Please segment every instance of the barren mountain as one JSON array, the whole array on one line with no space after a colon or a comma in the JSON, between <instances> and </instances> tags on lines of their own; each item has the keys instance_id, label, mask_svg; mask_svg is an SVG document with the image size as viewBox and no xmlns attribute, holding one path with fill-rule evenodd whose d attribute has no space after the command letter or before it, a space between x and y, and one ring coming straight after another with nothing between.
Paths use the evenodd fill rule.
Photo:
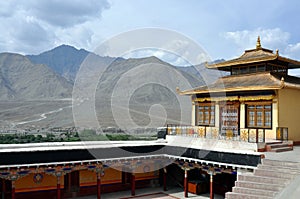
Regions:
<instances>
[{"instance_id":1,"label":"barren mountain","mask_svg":"<svg viewBox=\"0 0 300 199\"><path fill-rule=\"evenodd\" d=\"M39 99L53 99L71 97L72 85L45 65L39 64L33 64L29 59L24 56L18 54L6 53L0 53L0 99L3 100Z\"/></svg>"},{"instance_id":2,"label":"barren mountain","mask_svg":"<svg viewBox=\"0 0 300 199\"><path fill-rule=\"evenodd\" d=\"M6 53L0 54L0 100L15 99L21 100L24 99L28 100L45 99L50 100L56 98L73 97L77 103L75 107L78 111L78 116L77 120L83 120L88 122L82 124L86 127L93 127L97 126L90 117L90 113L96 113L99 122L101 126L116 126L128 128L137 125L142 127L152 122L158 125L165 125L160 123L166 115L167 118L166 123L177 123L181 121L189 122L191 106L189 97L183 104L182 100L183 96L179 96L176 92L176 87L182 89L189 89L204 84L203 79L197 69L190 67L186 68L182 68L171 65L155 57L125 59L121 58L102 57L84 50L78 50L71 46L62 45L49 51L36 55L25 56ZM71 124L73 120L72 109L64 109L64 111L49 114L52 110L50 105L46 112L40 108L32 107L31 112L36 112L36 115L47 113L47 118L34 122L35 125L42 126L51 126L59 124L56 121L62 126ZM78 91L75 96L71 96L72 94L73 84ZM34 124L23 118L22 122L27 125ZM1 115L15 115L13 111L8 114L7 111ZM35 116L33 118L25 116L34 120ZM6 122L5 117L2 121ZM124 110L129 114L127 116Z\"/></svg>"},{"instance_id":3,"label":"barren mountain","mask_svg":"<svg viewBox=\"0 0 300 199\"><path fill-rule=\"evenodd\" d=\"M73 82L74 82L77 73L82 63L89 54L89 56L93 55L97 58L97 62L103 62L105 63L114 59L115 58L97 56L94 54L90 52L83 49L78 50L72 46L66 45L61 45L53 49L42 53L37 55L29 55L25 56L28 57L33 63L38 64L44 64L48 66L63 77L67 79L68 81Z\"/></svg>"}]
</instances>

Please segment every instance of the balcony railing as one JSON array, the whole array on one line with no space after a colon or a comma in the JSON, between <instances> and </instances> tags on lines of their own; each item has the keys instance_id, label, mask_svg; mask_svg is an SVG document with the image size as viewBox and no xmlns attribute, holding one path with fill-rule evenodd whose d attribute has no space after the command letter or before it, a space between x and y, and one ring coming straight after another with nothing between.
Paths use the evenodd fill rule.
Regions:
<instances>
[{"instance_id":1,"label":"balcony railing","mask_svg":"<svg viewBox=\"0 0 300 199\"><path fill-rule=\"evenodd\" d=\"M202 138L213 139L226 140L239 141L255 143L264 143L265 141L265 129L252 129L244 128L239 129L238 133L234 133L232 130L228 130L224 133L220 133L219 127L194 126L184 125L180 125L168 124L167 127L167 135L175 135L190 136Z\"/></svg>"}]
</instances>

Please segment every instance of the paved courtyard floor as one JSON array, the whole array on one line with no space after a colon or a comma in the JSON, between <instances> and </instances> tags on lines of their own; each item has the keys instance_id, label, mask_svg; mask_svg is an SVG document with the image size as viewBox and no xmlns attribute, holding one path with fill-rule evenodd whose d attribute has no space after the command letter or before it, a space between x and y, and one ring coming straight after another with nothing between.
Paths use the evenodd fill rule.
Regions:
<instances>
[{"instance_id":1,"label":"paved courtyard floor","mask_svg":"<svg viewBox=\"0 0 300 199\"><path fill-rule=\"evenodd\" d=\"M181 199L185 198L184 195L183 189L174 187L169 189L168 191L162 191L162 190L162 187L154 188L136 189L136 196L132 198L130 190L111 193L101 194L101 199L130 199ZM197 195L190 193L189 192L188 197L188 198L195 199L205 199L209 198L209 194ZM77 197L77 199L96 199L96 195L91 195L93 196ZM224 197L217 195L215 195L214 199L223 199Z\"/></svg>"},{"instance_id":2,"label":"paved courtyard floor","mask_svg":"<svg viewBox=\"0 0 300 199\"><path fill-rule=\"evenodd\" d=\"M265 158L267 159L283 161L298 162L300 162L300 146L294 146L294 147L293 151L289 151L276 153L272 152L265 152Z\"/></svg>"}]
</instances>

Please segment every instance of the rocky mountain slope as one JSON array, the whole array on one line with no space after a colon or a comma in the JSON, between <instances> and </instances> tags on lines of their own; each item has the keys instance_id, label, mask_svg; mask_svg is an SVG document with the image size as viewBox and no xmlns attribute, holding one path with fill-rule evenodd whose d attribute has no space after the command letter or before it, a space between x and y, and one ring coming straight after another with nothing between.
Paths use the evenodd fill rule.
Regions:
<instances>
[{"instance_id":1,"label":"rocky mountain slope","mask_svg":"<svg viewBox=\"0 0 300 199\"><path fill-rule=\"evenodd\" d=\"M91 122L84 125L88 127L98 126L90 121L94 120L88 115L95 112L100 125L105 127L112 126L120 126L119 122L122 120L123 124L134 124L143 127L154 121L159 125L165 125L160 123L166 117L166 123L177 123L183 121L189 124L191 106L190 98L186 96L185 105L180 100L185 97L179 96L176 92L176 87L183 89L190 89L204 84L203 75L206 71L204 64L194 67L177 67L167 63L155 57L137 58L126 59L122 58L102 57L82 49L79 50L71 46L62 45L41 54L24 56L16 54L6 53L0 54L0 100L34 100L39 99L48 100L73 97L74 89L78 91L74 97L80 105L77 106L79 118L76 119ZM51 126L56 122L53 120L62 121L69 126L73 121L72 109L64 109L61 114L55 113L56 117L47 114L47 119L37 122L43 127L42 123ZM45 113L40 109L36 109L37 114ZM130 115L124 115L124 110L128 111ZM51 113L51 108L46 110ZM35 107L31 107L34 113ZM115 118L119 115L121 118ZM10 114L15 115L12 111ZM30 125L33 123L25 123ZM187 113L182 114L183 111Z\"/></svg>"},{"instance_id":2,"label":"rocky mountain slope","mask_svg":"<svg viewBox=\"0 0 300 199\"><path fill-rule=\"evenodd\" d=\"M45 65L39 64L33 64L29 59L22 55L10 53L0 53L0 99L3 100L40 99L58 99L62 98L71 97L72 85L63 78L55 73L55 72Z\"/></svg>"},{"instance_id":3,"label":"rocky mountain slope","mask_svg":"<svg viewBox=\"0 0 300 199\"><path fill-rule=\"evenodd\" d=\"M37 55L27 55L26 57L32 61L33 63L40 64L44 64L48 66L54 70L57 73L71 82L74 82L77 73L82 63L88 55L94 54L90 52L83 49L78 50L72 46L66 45L62 45L50 50ZM97 62L103 62L105 63L109 61L111 61L115 58L95 56L97 57Z\"/></svg>"}]
</instances>

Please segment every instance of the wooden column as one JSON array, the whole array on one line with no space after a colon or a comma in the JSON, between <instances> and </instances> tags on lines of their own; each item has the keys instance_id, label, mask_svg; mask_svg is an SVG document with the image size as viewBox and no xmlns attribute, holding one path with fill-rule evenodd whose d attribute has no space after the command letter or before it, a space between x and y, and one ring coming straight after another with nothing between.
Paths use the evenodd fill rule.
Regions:
<instances>
[{"instance_id":1,"label":"wooden column","mask_svg":"<svg viewBox=\"0 0 300 199\"><path fill-rule=\"evenodd\" d=\"M131 195L134 196L135 196L135 175L133 172L131 175Z\"/></svg>"},{"instance_id":2,"label":"wooden column","mask_svg":"<svg viewBox=\"0 0 300 199\"><path fill-rule=\"evenodd\" d=\"M97 199L101 199L101 173L99 172L96 173L97 177Z\"/></svg>"},{"instance_id":3,"label":"wooden column","mask_svg":"<svg viewBox=\"0 0 300 199\"><path fill-rule=\"evenodd\" d=\"M213 185L213 173L212 172L208 174L210 174L210 199L214 199Z\"/></svg>"},{"instance_id":4,"label":"wooden column","mask_svg":"<svg viewBox=\"0 0 300 199\"><path fill-rule=\"evenodd\" d=\"M1 195L2 199L6 198L5 197L6 189L6 183L5 179L2 179L2 197Z\"/></svg>"},{"instance_id":5,"label":"wooden column","mask_svg":"<svg viewBox=\"0 0 300 199\"><path fill-rule=\"evenodd\" d=\"M187 199L188 195L188 170L185 169L184 172L185 172L184 175L184 197L186 197Z\"/></svg>"},{"instance_id":6,"label":"wooden column","mask_svg":"<svg viewBox=\"0 0 300 199\"><path fill-rule=\"evenodd\" d=\"M61 175L57 176L57 199L61 199L61 192L60 187L61 189L60 184L60 176Z\"/></svg>"},{"instance_id":7,"label":"wooden column","mask_svg":"<svg viewBox=\"0 0 300 199\"><path fill-rule=\"evenodd\" d=\"M167 185L166 187L167 179L167 169L165 168L163 168L163 190L166 191L167 191Z\"/></svg>"},{"instance_id":8,"label":"wooden column","mask_svg":"<svg viewBox=\"0 0 300 199\"><path fill-rule=\"evenodd\" d=\"M68 192L71 192L71 172L67 174L68 176Z\"/></svg>"},{"instance_id":9,"label":"wooden column","mask_svg":"<svg viewBox=\"0 0 300 199\"><path fill-rule=\"evenodd\" d=\"M11 182L12 186L11 193L11 199L15 199L15 180L12 180Z\"/></svg>"}]
</instances>

